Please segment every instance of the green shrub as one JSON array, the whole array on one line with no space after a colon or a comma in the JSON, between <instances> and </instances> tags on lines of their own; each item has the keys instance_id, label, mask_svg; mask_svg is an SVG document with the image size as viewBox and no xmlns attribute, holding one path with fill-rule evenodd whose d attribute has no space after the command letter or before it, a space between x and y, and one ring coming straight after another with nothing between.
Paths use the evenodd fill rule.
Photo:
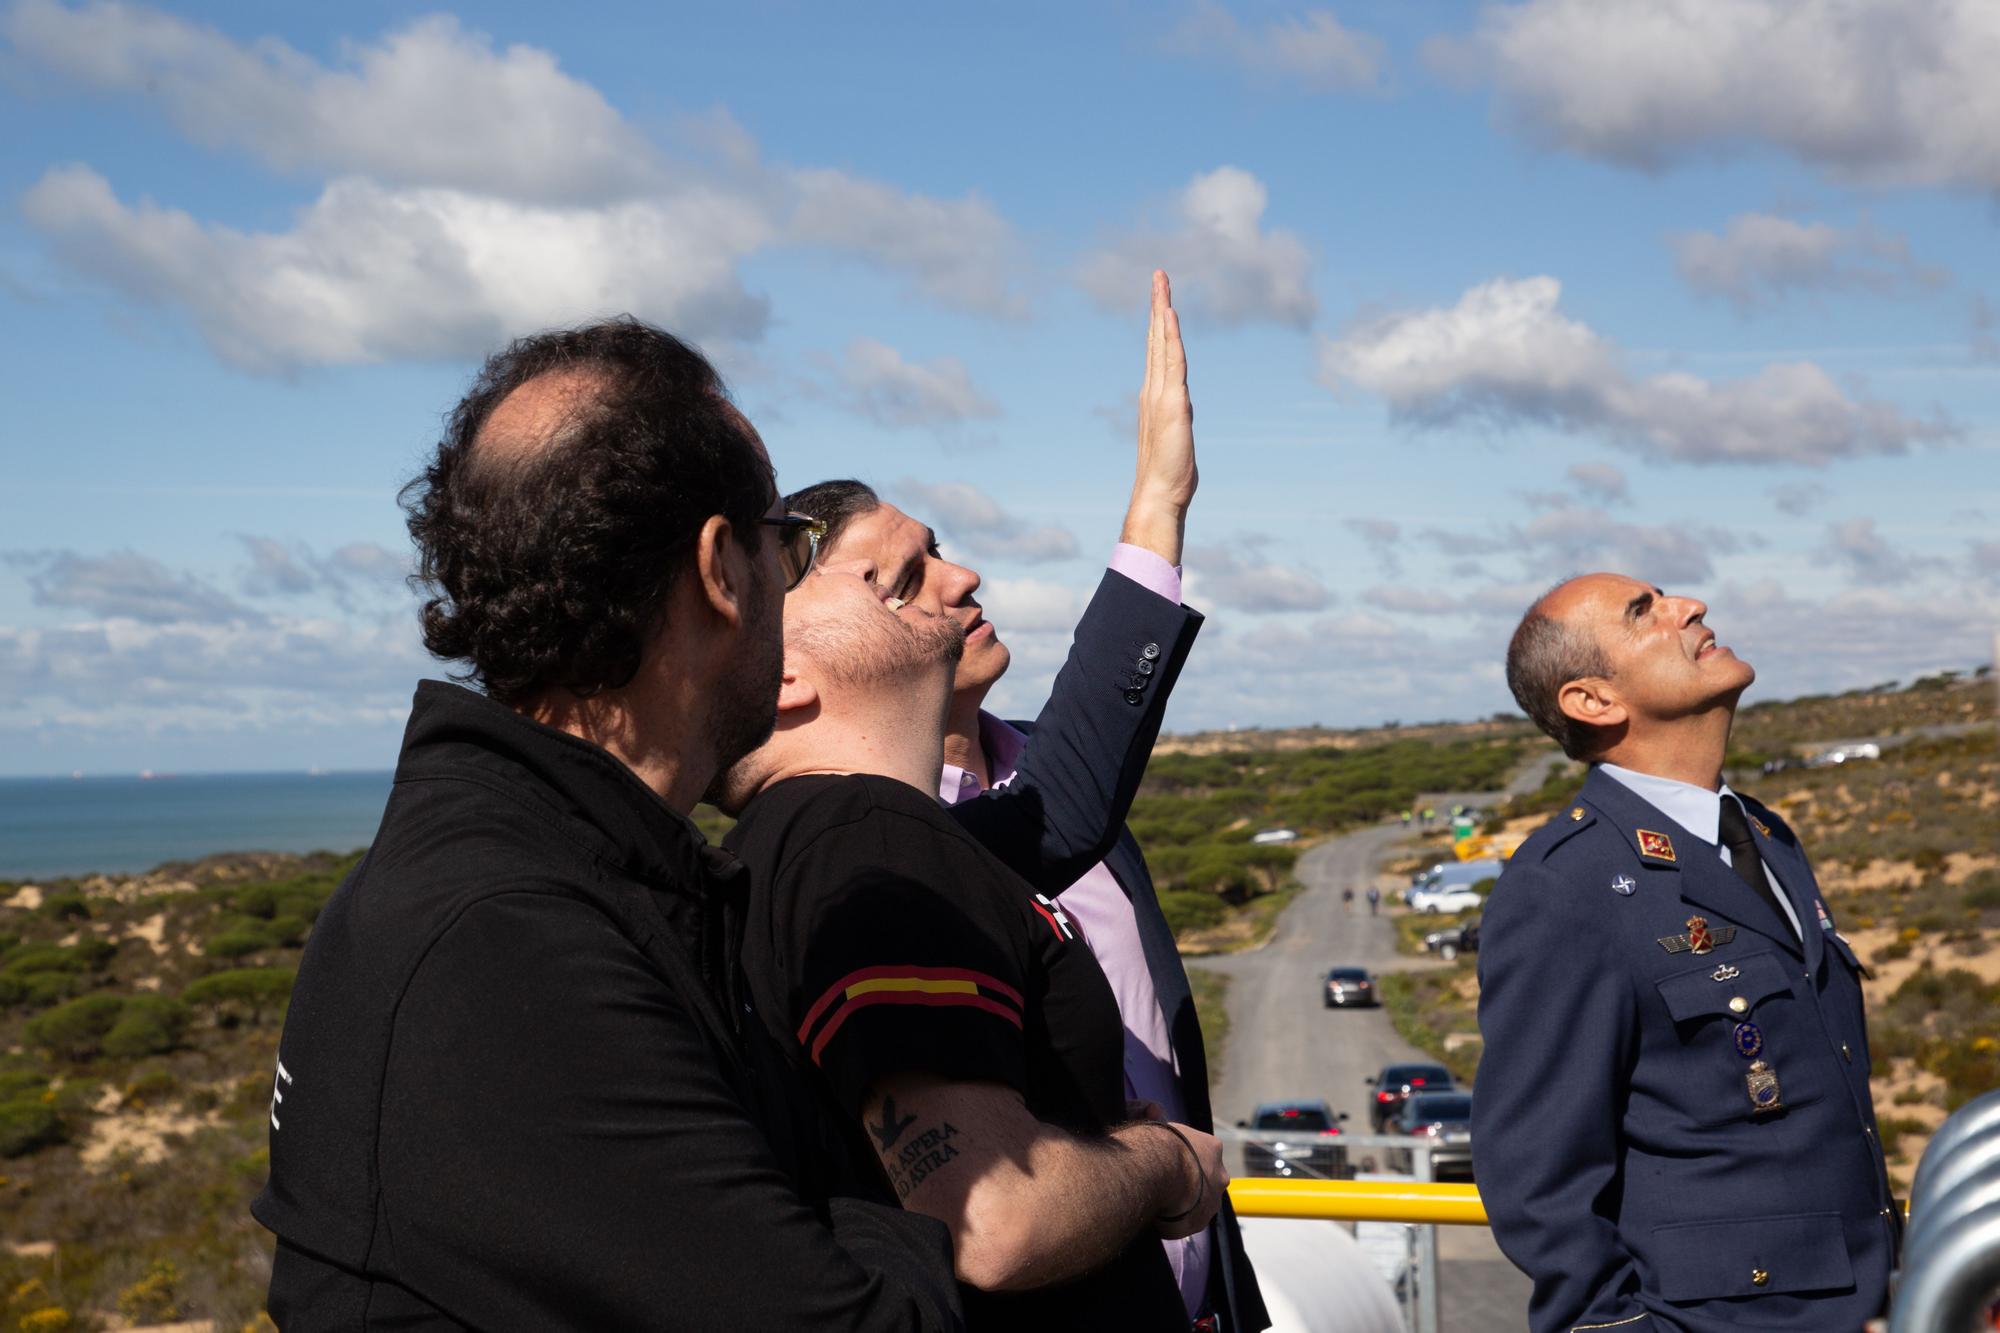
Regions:
<instances>
[{"instance_id":1,"label":"green shrub","mask_svg":"<svg viewBox=\"0 0 2000 1333\"><path fill-rule=\"evenodd\" d=\"M1911 954L1913 947L1909 941L1895 940L1886 944L1874 952L1873 959L1878 963L1903 959Z\"/></svg>"},{"instance_id":2,"label":"green shrub","mask_svg":"<svg viewBox=\"0 0 2000 1333\"><path fill-rule=\"evenodd\" d=\"M267 924L253 921L243 921L218 931L205 941L204 952L211 956L232 960L267 949L277 947Z\"/></svg>"},{"instance_id":3,"label":"green shrub","mask_svg":"<svg viewBox=\"0 0 2000 1333\"><path fill-rule=\"evenodd\" d=\"M285 968L244 968L217 973L194 982L183 992L182 999L189 1006L209 1012L220 1024L232 1026L241 1022L260 1023L274 1009L281 1011L290 994L296 975L294 970Z\"/></svg>"},{"instance_id":4,"label":"green shrub","mask_svg":"<svg viewBox=\"0 0 2000 1333\"><path fill-rule=\"evenodd\" d=\"M138 994L125 1000L122 1012L102 1040L102 1052L115 1058L128 1059L167 1052L179 1045L189 1019L189 1012L185 1004L175 998L154 994Z\"/></svg>"},{"instance_id":5,"label":"green shrub","mask_svg":"<svg viewBox=\"0 0 2000 1333\"><path fill-rule=\"evenodd\" d=\"M65 1136L64 1126L54 1106L37 1093L30 1096L22 1096L0 1102L0 1156L11 1157L22 1156L39 1148L62 1142Z\"/></svg>"},{"instance_id":6,"label":"green shrub","mask_svg":"<svg viewBox=\"0 0 2000 1333\"><path fill-rule=\"evenodd\" d=\"M78 1061L87 1061L97 1054L105 1036L117 1022L126 1002L121 997L109 994L93 994L74 999L30 1020L23 1029L28 1042L62 1058Z\"/></svg>"},{"instance_id":7,"label":"green shrub","mask_svg":"<svg viewBox=\"0 0 2000 1333\"><path fill-rule=\"evenodd\" d=\"M270 884L253 884L239 887L231 892L230 901L234 909L241 914L268 920L276 914L278 897Z\"/></svg>"},{"instance_id":8,"label":"green shrub","mask_svg":"<svg viewBox=\"0 0 2000 1333\"><path fill-rule=\"evenodd\" d=\"M1158 895L1161 909L1171 929L1177 936L1185 932L1210 928L1221 923L1227 915L1227 907L1220 898L1210 893L1187 890L1171 890Z\"/></svg>"},{"instance_id":9,"label":"green shrub","mask_svg":"<svg viewBox=\"0 0 2000 1333\"><path fill-rule=\"evenodd\" d=\"M120 1291L117 1298L117 1308L127 1319L139 1324L155 1324L177 1319L180 1314L180 1304L177 1290L182 1280L179 1270L170 1260L158 1259L151 1263L140 1280Z\"/></svg>"},{"instance_id":10,"label":"green shrub","mask_svg":"<svg viewBox=\"0 0 2000 1333\"><path fill-rule=\"evenodd\" d=\"M179 1089L179 1081L173 1073L167 1069L155 1067L138 1074L124 1089L124 1097L129 1101L159 1102L173 1095Z\"/></svg>"},{"instance_id":11,"label":"green shrub","mask_svg":"<svg viewBox=\"0 0 2000 1333\"><path fill-rule=\"evenodd\" d=\"M71 893L51 894L45 898L38 913L48 920L61 921L76 919L88 919L91 915L89 903L81 894Z\"/></svg>"}]
</instances>

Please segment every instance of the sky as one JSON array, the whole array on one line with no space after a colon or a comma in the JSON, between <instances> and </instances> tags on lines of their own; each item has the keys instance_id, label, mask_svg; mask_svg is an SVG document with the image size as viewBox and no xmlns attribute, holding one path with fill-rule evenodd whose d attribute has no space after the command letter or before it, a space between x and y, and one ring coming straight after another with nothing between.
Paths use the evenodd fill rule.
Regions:
<instances>
[{"instance_id":1,"label":"sky","mask_svg":"<svg viewBox=\"0 0 2000 1333\"><path fill-rule=\"evenodd\" d=\"M1167 715L1168 730L1470 718L1514 709L1501 668L1510 629L1536 595L1566 574L1610 567L1710 602L1709 624L1760 672L1751 699L1838 690L1990 662L2000 607L2000 7L1982 0L1531 0L1510 4L1155 4L590 6L188 6L0 0L0 775L391 767L415 680L447 672L419 644L398 495L484 356L518 334L629 311L699 342L769 446L783 487L856 475L938 529L946 554L981 571L987 613L1016 655L993 706L1032 716L1115 540L1131 476L1149 270L1171 273L1187 344L1202 481L1187 527L1186 598L1209 617Z\"/></svg>"}]
</instances>

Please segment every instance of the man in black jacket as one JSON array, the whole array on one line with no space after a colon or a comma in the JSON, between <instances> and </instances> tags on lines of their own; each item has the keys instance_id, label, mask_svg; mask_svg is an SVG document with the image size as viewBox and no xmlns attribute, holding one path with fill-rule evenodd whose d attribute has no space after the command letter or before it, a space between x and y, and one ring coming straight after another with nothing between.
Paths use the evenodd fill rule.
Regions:
<instances>
[{"instance_id":1,"label":"man in black jacket","mask_svg":"<svg viewBox=\"0 0 2000 1333\"><path fill-rule=\"evenodd\" d=\"M427 647L464 667L483 694L430 681L420 686L382 828L368 855L331 898L307 945L278 1057L271 1108L271 1178L253 1210L279 1237L269 1307L284 1328L951 1328L959 1322L944 1228L898 1209L827 1197L819 1177L829 1131L759 1025L747 1020L736 955L745 875L685 819L717 774L770 733L778 681L782 592L810 567L814 526L784 514L762 444L698 352L632 320L523 340L488 363L405 502L432 598L422 612Z\"/></svg>"}]
</instances>

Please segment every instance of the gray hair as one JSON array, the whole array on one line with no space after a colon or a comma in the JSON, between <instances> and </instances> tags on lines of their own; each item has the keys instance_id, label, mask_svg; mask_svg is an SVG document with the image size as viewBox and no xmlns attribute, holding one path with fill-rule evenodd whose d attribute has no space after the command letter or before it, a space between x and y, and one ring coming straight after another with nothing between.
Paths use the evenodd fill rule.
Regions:
<instances>
[{"instance_id":1,"label":"gray hair","mask_svg":"<svg viewBox=\"0 0 2000 1333\"><path fill-rule=\"evenodd\" d=\"M1612 665L1590 631L1545 614L1539 600L1526 614L1511 637L1506 659L1506 680L1518 704L1543 732L1555 739L1570 759L1588 760L1597 743L1596 728L1570 718L1560 707L1560 691L1566 683L1588 677L1611 677Z\"/></svg>"}]
</instances>

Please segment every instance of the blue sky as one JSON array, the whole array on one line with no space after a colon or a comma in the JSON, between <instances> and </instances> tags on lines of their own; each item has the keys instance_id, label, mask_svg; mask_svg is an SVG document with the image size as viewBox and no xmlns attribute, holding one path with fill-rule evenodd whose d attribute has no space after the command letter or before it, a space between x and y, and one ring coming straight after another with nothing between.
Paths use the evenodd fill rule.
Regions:
<instances>
[{"instance_id":1,"label":"blue sky","mask_svg":"<svg viewBox=\"0 0 2000 1333\"><path fill-rule=\"evenodd\" d=\"M416 645L397 492L484 352L515 333L627 310L698 339L722 365L789 485L860 474L925 518L988 580L983 600L1018 659L995 702L1032 711L1114 537L1128 479L1148 269L1173 273L1189 348L1204 483L1189 525L1189 598L1211 617L1169 716L1170 729L1472 717L1510 707L1499 664L1510 625L1541 587L1581 569L1612 566L1709 599L1712 626L1760 669L1760 695L1836 689L1987 661L2000 615L2000 253L1993 244L2000 190L2000 10L1969 0L1534 0L1510 5L1019 5L991 11L749 4L663 18L657 6L412 8L0 4L0 384L9 407L0 502L0 773L388 766L414 679L441 672Z\"/></svg>"}]
</instances>

